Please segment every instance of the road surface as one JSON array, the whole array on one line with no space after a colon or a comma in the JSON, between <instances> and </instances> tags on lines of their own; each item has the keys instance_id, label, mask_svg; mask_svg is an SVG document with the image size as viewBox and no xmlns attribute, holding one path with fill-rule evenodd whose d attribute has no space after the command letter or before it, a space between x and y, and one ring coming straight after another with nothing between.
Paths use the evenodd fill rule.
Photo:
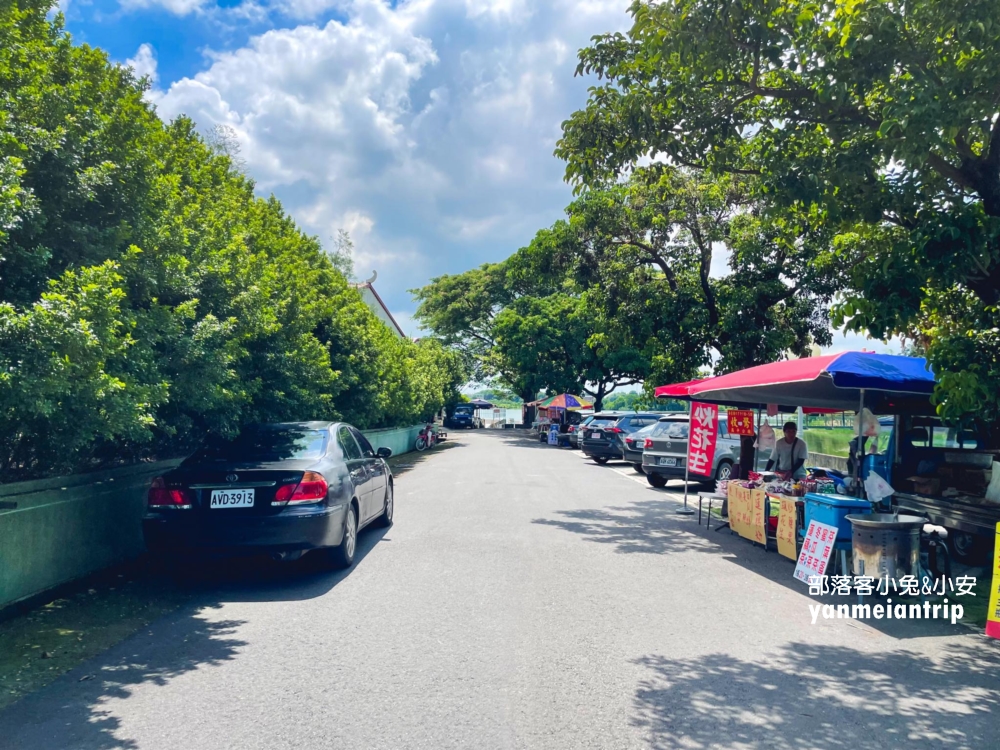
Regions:
<instances>
[{"instance_id":1,"label":"road surface","mask_svg":"<svg viewBox=\"0 0 1000 750\"><path fill-rule=\"evenodd\" d=\"M726 533L707 532L691 517L677 516L677 492L654 490L623 464L599 467L573 451L542 446L504 430L454 434L455 440L414 459L414 466L398 475L395 527L363 533L357 565L346 574L283 570L259 580L258 572L231 570L193 582L187 605L0 714L0 747L21 750L75 748L137 748L144 750L331 748L822 748L1000 748L1000 658L996 644L956 626L890 629L844 620L810 624L810 597L791 577L791 563Z\"/></svg>"}]
</instances>

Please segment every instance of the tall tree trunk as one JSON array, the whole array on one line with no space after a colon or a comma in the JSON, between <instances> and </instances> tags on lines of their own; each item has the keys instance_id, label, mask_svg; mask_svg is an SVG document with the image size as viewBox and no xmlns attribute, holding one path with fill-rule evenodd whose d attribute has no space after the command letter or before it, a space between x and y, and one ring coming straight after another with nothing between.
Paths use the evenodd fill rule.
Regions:
<instances>
[{"instance_id":1,"label":"tall tree trunk","mask_svg":"<svg viewBox=\"0 0 1000 750\"><path fill-rule=\"evenodd\" d=\"M594 406L595 413L601 411L603 407L603 399L606 395L605 384L604 382L599 382L595 395Z\"/></svg>"}]
</instances>

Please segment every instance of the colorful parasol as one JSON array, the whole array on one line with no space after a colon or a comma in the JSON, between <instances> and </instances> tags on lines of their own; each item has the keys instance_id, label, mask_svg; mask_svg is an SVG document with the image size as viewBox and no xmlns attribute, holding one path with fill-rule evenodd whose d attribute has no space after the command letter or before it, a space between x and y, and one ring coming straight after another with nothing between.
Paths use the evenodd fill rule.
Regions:
<instances>
[{"instance_id":1,"label":"colorful parasol","mask_svg":"<svg viewBox=\"0 0 1000 750\"><path fill-rule=\"evenodd\" d=\"M549 398L544 400L538 404L539 408L560 408L564 409L585 408L591 408L593 404L584 398L564 393Z\"/></svg>"}]
</instances>

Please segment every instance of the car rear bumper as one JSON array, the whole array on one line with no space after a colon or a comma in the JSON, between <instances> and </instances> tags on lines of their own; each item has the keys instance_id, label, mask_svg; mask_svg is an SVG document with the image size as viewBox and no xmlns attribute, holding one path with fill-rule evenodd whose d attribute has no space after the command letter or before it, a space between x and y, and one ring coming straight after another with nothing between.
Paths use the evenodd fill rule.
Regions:
<instances>
[{"instance_id":1,"label":"car rear bumper","mask_svg":"<svg viewBox=\"0 0 1000 750\"><path fill-rule=\"evenodd\" d=\"M643 452L630 450L627 447L624 452L624 458L626 462L634 464L643 464Z\"/></svg>"},{"instance_id":2,"label":"car rear bumper","mask_svg":"<svg viewBox=\"0 0 1000 750\"><path fill-rule=\"evenodd\" d=\"M654 474L671 478L676 478L683 479L685 476L685 463L686 457L682 455L644 452L642 462L644 471L648 474ZM666 458L675 458L677 466L663 466L658 464L661 457ZM711 477L691 473L689 478L696 480L707 480Z\"/></svg>"},{"instance_id":3,"label":"car rear bumper","mask_svg":"<svg viewBox=\"0 0 1000 750\"><path fill-rule=\"evenodd\" d=\"M331 506L317 506L285 509L280 514L267 516L245 516L226 518L222 516L209 516L213 511L201 512L186 516L187 511L172 511L164 513L150 513L143 520L143 529L147 548L153 551L271 552L306 550L339 545L342 539L347 502Z\"/></svg>"},{"instance_id":4,"label":"car rear bumper","mask_svg":"<svg viewBox=\"0 0 1000 750\"><path fill-rule=\"evenodd\" d=\"M588 456L621 459L623 455L622 449L617 445L609 443L601 443L595 444L584 440L581 446L583 453Z\"/></svg>"}]
</instances>

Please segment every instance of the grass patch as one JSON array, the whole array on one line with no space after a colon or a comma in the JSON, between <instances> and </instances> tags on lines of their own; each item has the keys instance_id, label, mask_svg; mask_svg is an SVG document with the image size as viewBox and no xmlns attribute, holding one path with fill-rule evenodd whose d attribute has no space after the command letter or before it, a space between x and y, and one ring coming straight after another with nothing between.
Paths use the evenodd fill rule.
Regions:
<instances>
[{"instance_id":1,"label":"grass patch","mask_svg":"<svg viewBox=\"0 0 1000 750\"><path fill-rule=\"evenodd\" d=\"M0 622L0 709L53 681L60 676L118 643L180 605L181 593L162 582L133 577L125 573L112 573L75 592L32 610Z\"/></svg>"},{"instance_id":2,"label":"grass patch","mask_svg":"<svg viewBox=\"0 0 1000 750\"><path fill-rule=\"evenodd\" d=\"M854 430L847 428L814 429L804 429L801 437L806 443L810 453L818 453L847 458L849 454L849 443L855 436Z\"/></svg>"}]
</instances>

